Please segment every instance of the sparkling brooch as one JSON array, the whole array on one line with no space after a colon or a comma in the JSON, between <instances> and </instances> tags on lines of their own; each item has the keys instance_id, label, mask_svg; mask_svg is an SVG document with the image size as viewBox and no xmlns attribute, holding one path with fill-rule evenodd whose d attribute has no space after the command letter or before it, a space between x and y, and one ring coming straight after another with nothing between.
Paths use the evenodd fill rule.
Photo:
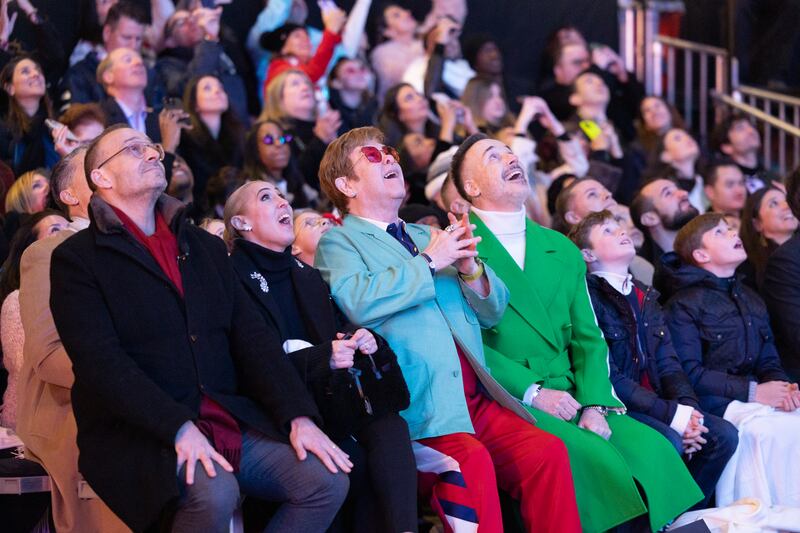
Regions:
<instances>
[{"instance_id":1,"label":"sparkling brooch","mask_svg":"<svg viewBox=\"0 0 800 533\"><path fill-rule=\"evenodd\" d=\"M266 280L260 273L256 272L252 272L250 275L251 279L259 281L260 289L265 293L269 293L269 288L268 284Z\"/></svg>"}]
</instances>

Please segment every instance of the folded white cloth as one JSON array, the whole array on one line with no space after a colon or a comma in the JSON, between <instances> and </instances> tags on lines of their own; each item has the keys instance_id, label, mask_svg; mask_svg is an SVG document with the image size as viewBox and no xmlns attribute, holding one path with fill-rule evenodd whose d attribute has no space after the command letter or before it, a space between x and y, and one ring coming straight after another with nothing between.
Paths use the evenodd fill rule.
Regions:
<instances>
[{"instance_id":1,"label":"folded white cloth","mask_svg":"<svg viewBox=\"0 0 800 533\"><path fill-rule=\"evenodd\" d=\"M732 401L726 410L724 418L736 426L739 431L739 445L722 474L716 488L716 501L719 506L726 506L743 498L756 498L766 506L777 505L800 507L800 411L784 412L759 403Z\"/></svg>"},{"instance_id":2,"label":"folded white cloth","mask_svg":"<svg viewBox=\"0 0 800 533\"><path fill-rule=\"evenodd\" d=\"M283 348L286 354L290 354L290 353L295 351L313 346L312 344L304 340L298 339L287 339L283 344Z\"/></svg>"},{"instance_id":3,"label":"folded white cloth","mask_svg":"<svg viewBox=\"0 0 800 533\"><path fill-rule=\"evenodd\" d=\"M785 531L790 532L800 532L800 508L794 507L775 506L769 507L759 500L752 498L747 498L737 501L728 507L713 508L690 512L683 514L670 525L669 530L684 526L701 519L712 533L748 533Z\"/></svg>"}]
</instances>

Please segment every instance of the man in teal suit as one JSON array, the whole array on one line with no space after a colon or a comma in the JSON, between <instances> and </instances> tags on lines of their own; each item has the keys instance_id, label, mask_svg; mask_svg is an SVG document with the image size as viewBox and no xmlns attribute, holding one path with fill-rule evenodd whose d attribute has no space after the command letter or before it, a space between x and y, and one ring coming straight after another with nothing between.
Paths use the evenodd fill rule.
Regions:
<instances>
[{"instance_id":1,"label":"man in teal suit","mask_svg":"<svg viewBox=\"0 0 800 533\"><path fill-rule=\"evenodd\" d=\"M408 423L423 484L432 489L431 501L449 532L502 531L497 484L520 501L522 517L528 531L580 531L568 457L563 442L533 426L534 418L493 379L485 366L480 327L491 327L502 318L509 296L505 285L475 257L474 245L481 239L471 237L473 226L456 222L445 231L432 231L429 227L402 223L397 212L405 196L404 182L394 149L384 146L382 133L374 128L355 128L329 145L319 169L322 189L345 216L343 227L331 229L321 240L314 262L328 282L335 301L353 323L371 328L388 340L398 357L411 394L411 405L403 414Z\"/></svg>"}]
</instances>

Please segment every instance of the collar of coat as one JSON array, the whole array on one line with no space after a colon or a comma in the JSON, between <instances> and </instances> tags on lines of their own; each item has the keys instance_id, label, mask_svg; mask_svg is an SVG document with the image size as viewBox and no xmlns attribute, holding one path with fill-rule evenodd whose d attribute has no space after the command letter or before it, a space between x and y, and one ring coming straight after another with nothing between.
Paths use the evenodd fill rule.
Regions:
<instances>
[{"instance_id":1,"label":"collar of coat","mask_svg":"<svg viewBox=\"0 0 800 533\"><path fill-rule=\"evenodd\" d=\"M557 296L567 259L564 255L562 247L546 233L550 232L527 218L525 236L526 243L524 269L520 269L509 253L478 216L472 213L469 220L476 225L475 235L483 237L478 246L479 257L492 268L508 287L510 293L509 306L550 344L556 349L560 349L560 324L553 324L548 307L553 298Z\"/></svg>"},{"instance_id":2,"label":"collar of coat","mask_svg":"<svg viewBox=\"0 0 800 533\"><path fill-rule=\"evenodd\" d=\"M96 194L93 194L90 200L89 209L89 213L91 222L100 233L109 234L124 231L124 227L121 221L110 205ZM166 222L172 231L177 235L177 231L184 221L185 205L180 201L165 194L161 194L157 200L155 206L155 211L160 212Z\"/></svg>"}]
</instances>

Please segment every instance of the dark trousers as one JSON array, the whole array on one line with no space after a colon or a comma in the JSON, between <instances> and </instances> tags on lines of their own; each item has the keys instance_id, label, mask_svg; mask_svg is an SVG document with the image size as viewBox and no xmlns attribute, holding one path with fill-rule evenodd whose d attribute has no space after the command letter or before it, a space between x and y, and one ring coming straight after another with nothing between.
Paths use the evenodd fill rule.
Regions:
<instances>
[{"instance_id":1,"label":"dark trousers","mask_svg":"<svg viewBox=\"0 0 800 533\"><path fill-rule=\"evenodd\" d=\"M332 474L313 453L309 453L305 461L300 461L291 445L272 440L253 430L248 430L243 434L242 457L238 474L229 473L215 464L216 477L209 477L199 461L196 466L194 485L185 484L185 465L178 471L181 494L172 527L172 533L194 533L200 531L212 533L228 533L231 518L238 503L240 492L262 500L281 503L264 531L268 533L280 533L288 531L300 533L317 533L326 529L331 523L346 495L349 483L345 473Z\"/></svg>"},{"instance_id":2,"label":"dark trousers","mask_svg":"<svg viewBox=\"0 0 800 533\"><path fill-rule=\"evenodd\" d=\"M387 533L416 532L418 527L417 502L417 478L416 465L411 446L407 424L399 414L388 414L374 420L351 436L337 443L349 455L354 467L350 475L350 488L348 497L329 532L369 533L378 531Z\"/></svg>"},{"instance_id":3,"label":"dark trousers","mask_svg":"<svg viewBox=\"0 0 800 533\"><path fill-rule=\"evenodd\" d=\"M716 484L728 461L735 451L738 444L738 430L729 422L719 417L704 413L704 424L710 431L702 436L708 441L699 452L694 453L690 459L684 456L687 461L687 467L697 484L704 494L704 499L697 503L692 509L702 509L708 507L714 492ZM642 413L628 411L628 415L658 431L670 441L679 453L683 456L683 449L682 436L662 421Z\"/></svg>"}]
</instances>

